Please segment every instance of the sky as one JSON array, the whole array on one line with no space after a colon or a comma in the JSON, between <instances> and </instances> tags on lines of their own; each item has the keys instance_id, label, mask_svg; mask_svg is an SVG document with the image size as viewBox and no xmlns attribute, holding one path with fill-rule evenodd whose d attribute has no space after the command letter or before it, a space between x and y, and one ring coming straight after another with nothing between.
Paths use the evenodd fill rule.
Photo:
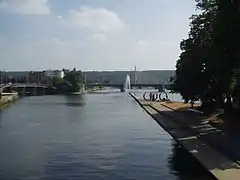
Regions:
<instances>
[{"instance_id":1,"label":"sky","mask_svg":"<svg viewBox=\"0 0 240 180\"><path fill-rule=\"evenodd\" d=\"M138 70L161 69L175 69L175 65L181 51L179 46L181 40L187 37L189 29L189 19L191 15L196 13L194 0L0 0L0 66L1 70L36 70L49 69L76 68L82 70L133 70L135 65Z\"/></svg>"}]
</instances>

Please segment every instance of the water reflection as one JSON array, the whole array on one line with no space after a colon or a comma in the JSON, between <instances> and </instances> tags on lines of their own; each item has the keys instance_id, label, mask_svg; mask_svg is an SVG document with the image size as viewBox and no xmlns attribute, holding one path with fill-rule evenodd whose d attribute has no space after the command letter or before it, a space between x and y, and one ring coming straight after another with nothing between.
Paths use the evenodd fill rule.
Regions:
<instances>
[{"instance_id":1,"label":"water reflection","mask_svg":"<svg viewBox=\"0 0 240 180\"><path fill-rule=\"evenodd\" d=\"M85 106L86 104L86 96L84 95L66 95L64 96L65 100L65 104L68 106L77 107Z\"/></svg>"},{"instance_id":2,"label":"water reflection","mask_svg":"<svg viewBox=\"0 0 240 180\"><path fill-rule=\"evenodd\" d=\"M199 176L203 179L207 179L206 172L199 169L199 164L195 165L189 158L189 154L184 153L176 144L172 144L172 138L162 129L157 124L154 120L129 97L127 93L109 93L107 94L88 94L81 96L74 95L70 96L56 96L26 97L17 101L16 104L4 109L0 116L0 122L4 126L0 130L0 143L2 148L0 148L0 179L24 179L58 180L73 179L89 179L93 180L104 179L114 180L127 179L153 180L157 179L166 180L179 179L183 180L196 179L191 177Z\"/></svg>"},{"instance_id":3,"label":"water reflection","mask_svg":"<svg viewBox=\"0 0 240 180\"><path fill-rule=\"evenodd\" d=\"M198 179L199 180L213 180L213 179L210 175L198 161L185 149L177 143L174 140L172 143L172 153L169 158L168 160L169 166L173 173L177 175L179 179L184 180L194 180Z\"/></svg>"}]
</instances>

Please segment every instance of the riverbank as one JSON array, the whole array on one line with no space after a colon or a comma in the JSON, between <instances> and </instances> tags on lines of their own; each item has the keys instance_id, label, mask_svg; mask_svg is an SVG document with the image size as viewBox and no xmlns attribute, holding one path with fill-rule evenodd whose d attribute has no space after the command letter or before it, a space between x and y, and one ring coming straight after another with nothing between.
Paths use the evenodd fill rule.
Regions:
<instances>
[{"instance_id":1,"label":"riverbank","mask_svg":"<svg viewBox=\"0 0 240 180\"><path fill-rule=\"evenodd\" d=\"M13 102L18 99L19 95L18 97L18 93L2 93L2 96L0 102L0 108L1 108L6 105L12 102Z\"/></svg>"},{"instance_id":2,"label":"riverbank","mask_svg":"<svg viewBox=\"0 0 240 180\"><path fill-rule=\"evenodd\" d=\"M104 89L99 87L94 87L90 88L88 87L86 90L87 93L91 93Z\"/></svg>"},{"instance_id":3,"label":"riverbank","mask_svg":"<svg viewBox=\"0 0 240 180\"><path fill-rule=\"evenodd\" d=\"M200 115L201 114L191 111L187 111L188 107L181 108L174 103L158 102L149 102L139 99L130 93L130 94L148 114L154 118L158 124L164 128L170 135L200 162L214 177L220 180L235 180L239 179L240 173L240 167L239 163L240 157L240 143L238 143L238 137L240 137L240 133L233 134L223 127L215 126L205 117Z\"/></svg>"}]
</instances>

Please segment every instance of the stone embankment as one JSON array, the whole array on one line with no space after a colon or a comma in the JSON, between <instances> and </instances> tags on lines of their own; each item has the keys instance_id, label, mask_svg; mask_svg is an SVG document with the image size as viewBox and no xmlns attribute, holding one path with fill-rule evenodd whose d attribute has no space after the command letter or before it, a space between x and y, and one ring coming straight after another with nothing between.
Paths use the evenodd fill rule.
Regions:
<instances>
[{"instance_id":1,"label":"stone embankment","mask_svg":"<svg viewBox=\"0 0 240 180\"><path fill-rule=\"evenodd\" d=\"M1 95L0 104L0 108L5 105L15 101L17 98L18 100L18 93L2 93Z\"/></svg>"},{"instance_id":2,"label":"stone embankment","mask_svg":"<svg viewBox=\"0 0 240 180\"><path fill-rule=\"evenodd\" d=\"M146 101L142 99L137 98L134 94L129 93L147 113L164 129L183 147L201 163L210 173L214 178L221 180L240 180L240 142L238 138L240 137L240 131L234 133L224 126L217 126L212 123L209 119L198 113L193 111L178 111L179 108L183 110L187 108L185 107L181 108L177 105L169 104L162 102L152 102Z\"/></svg>"}]
</instances>

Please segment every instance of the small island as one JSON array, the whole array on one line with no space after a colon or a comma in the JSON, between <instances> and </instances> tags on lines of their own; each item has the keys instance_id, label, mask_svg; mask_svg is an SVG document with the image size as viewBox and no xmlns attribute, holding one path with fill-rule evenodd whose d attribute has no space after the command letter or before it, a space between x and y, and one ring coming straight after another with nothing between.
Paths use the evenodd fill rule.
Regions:
<instances>
[{"instance_id":1,"label":"small island","mask_svg":"<svg viewBox=\"0 0 240 180\"><path fill-rule=\"evenodd\" d=\"M80 94L84 92L84 76L82 72L81 71L77 71L75 68L71 71L67 72L66 71L64 77L55 77L51 80L51 84L49 84L51 91L52 89L52 94Z\"/></svg>"}]
</instances>

